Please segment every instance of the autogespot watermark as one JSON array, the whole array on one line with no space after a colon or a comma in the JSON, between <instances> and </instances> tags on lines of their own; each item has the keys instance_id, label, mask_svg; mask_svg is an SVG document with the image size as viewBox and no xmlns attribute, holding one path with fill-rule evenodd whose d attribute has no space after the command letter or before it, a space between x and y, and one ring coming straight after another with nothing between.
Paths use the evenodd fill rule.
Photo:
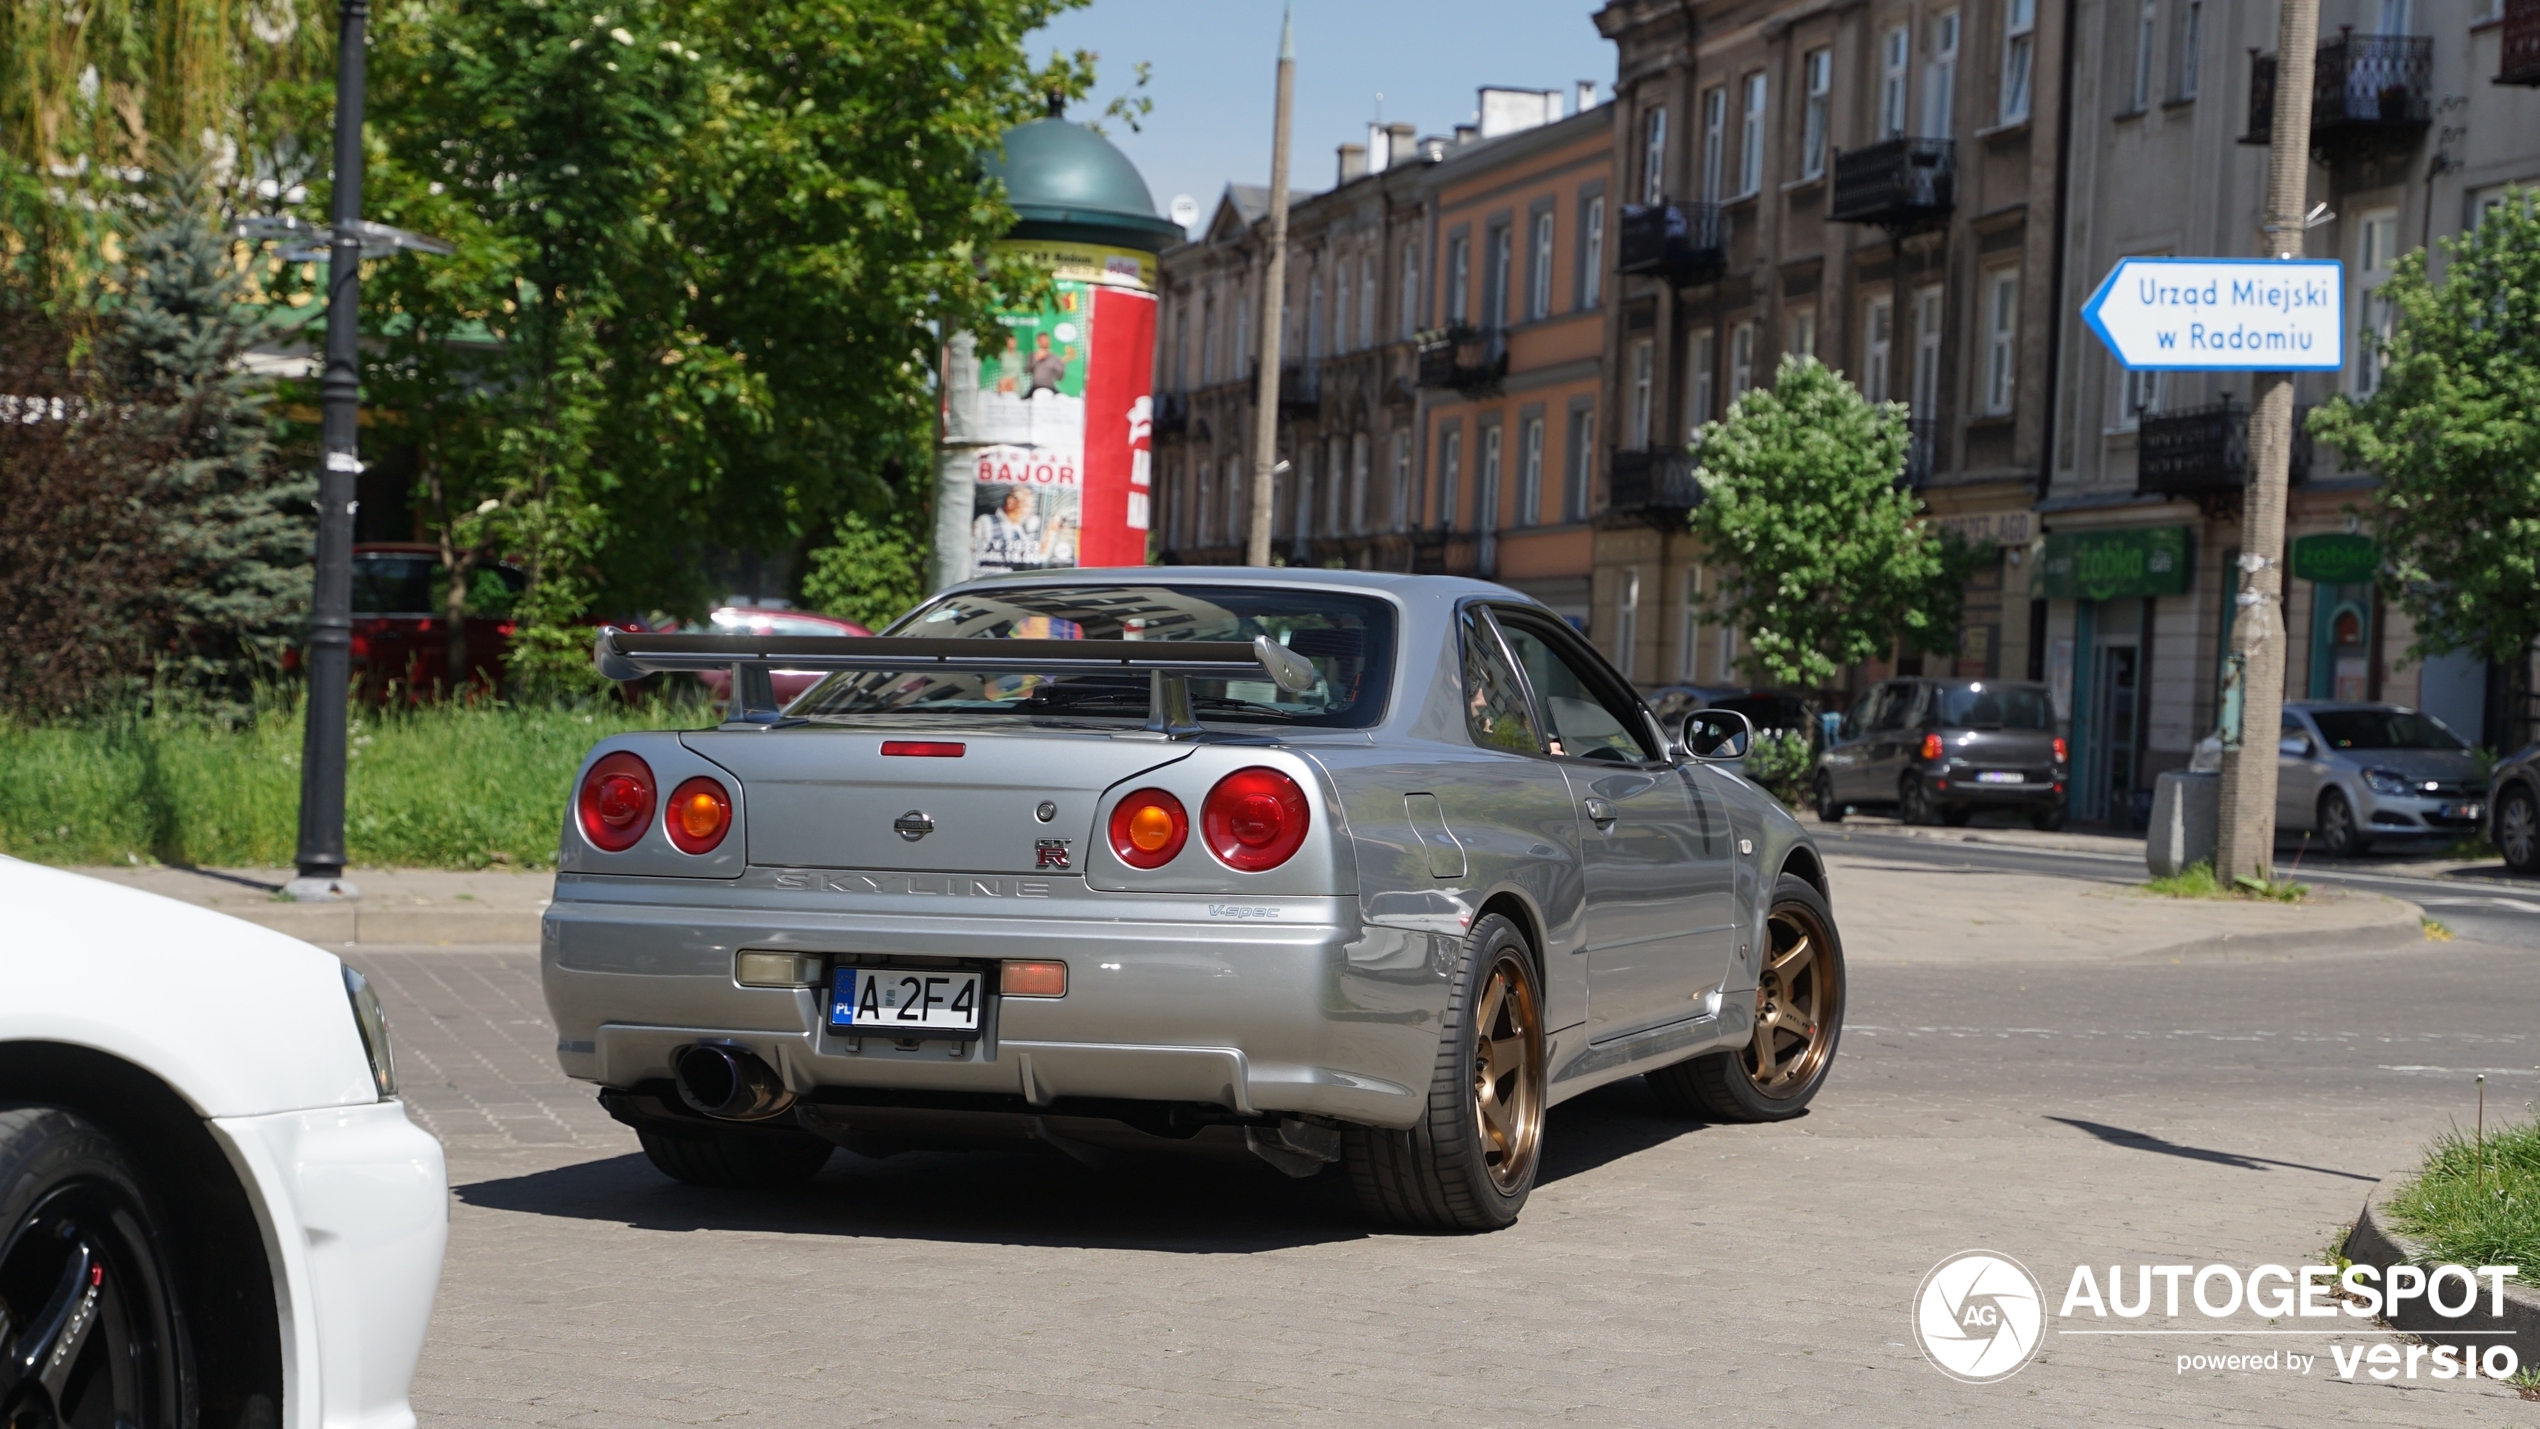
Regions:
<instances>
[{"instance_id":1,"label":"autogespot watermark","mask_svg":"<svg viewBox=\"0 0 2540 1429\"><path fill-rule=\"evenodd\" d=\"M2211 1337L2216 1336L2337 1337L2365 1328L2357 1325L2299 1325L2299 1320L2393 1320L2414 1300L2445 1321L2480 1316L2485 1323L2436 1332L2468 1343L2328 1345L2324 1354L2281 1348L2235 1353L2175 1354L2175 1373L2219 1371L2332 1375L2346 1379L2511 1379L2521 1367L2516 1345L2478 1341L2511 1337L2515 1331L2491 1323L2504 1315L2504 1286L2521 1272L2513 1265L2260 1265L2247 1269L2218 1264L2109 1265L2104 1283L2095 1265L2076 1265L2050 1325L2042 1285L2019 1261L1998 1252L1974 1249L1949 1256L1926 1273L1911 1309L1916 1342L1935 1367L1953 1379L1982 1385L2008 1378L2033 1361L2049 1336ZM2155 1327L2114 1323L2153 1317L2178 1320L2186 1310L2210 1323Z\"/></svg>"}]
</instances>

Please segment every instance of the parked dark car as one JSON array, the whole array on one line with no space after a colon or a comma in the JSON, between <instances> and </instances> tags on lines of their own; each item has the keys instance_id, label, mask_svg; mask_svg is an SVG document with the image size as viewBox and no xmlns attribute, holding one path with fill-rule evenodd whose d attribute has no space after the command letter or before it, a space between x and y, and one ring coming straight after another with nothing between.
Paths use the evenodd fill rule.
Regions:
<instances>
[{"instance_id":1,"label":"parked dark car","mask_svg":"<svg viewBox=\"0 0 2540 1429\"><path fill-rule=\"evenodd\" d=\"M1812 780L1813 799L1821 820L1835 822L1857 807L1893 808L1907 823L1963 825L1982 807L2023 810L2040 829L2060 828L2066 818L2067 744L2058 734L2048 686L2022 681L1904 678L1881 683L1856 702L1818 758Z\"/></svg>"},{"instance_id":2,"label":"parked dark car","mask_svg":"<svg viewBox=\"0 0 2540 1429\"><path fill-rule=\"evenodd\" d=\"M722 635L834 636L869 636L873 633L860 623L811 612L754 606L726 606L713 610L704 624L688 633ZM777 669L770 673L776 703L781 706L826 677L825 672ZM729 669L702 671L698 676L718 701L726 700L730 674Z\"/></svg>"},{"instance_id":3,"label":"parked dark car","mask_svg":"<svg viewBox=\"0 0 2540 1429\"><path fill-rule=\"evenodd\" d=\"M2540 874L2540 744L2532 745L2496 767L2489 787L2489 838L2513 871L2524 874Z\"/></svg>"},{"instance_id":4,"label":"parked dark car","mask_svg":"<svg viewBox=\"0 0 2540 1429\"><path fill-rule=\"evenodd\" d=\"M470 685L492 692L501 689L515 626L511 606L528 584L527 573L503 561L479 565L471 573L465 632L467 679L450 679L445 572L437 547L420 543L367 543L354 547L352 570L352 663L358 680L369 698L419 700Z\"/></svg>"}]
</instances>

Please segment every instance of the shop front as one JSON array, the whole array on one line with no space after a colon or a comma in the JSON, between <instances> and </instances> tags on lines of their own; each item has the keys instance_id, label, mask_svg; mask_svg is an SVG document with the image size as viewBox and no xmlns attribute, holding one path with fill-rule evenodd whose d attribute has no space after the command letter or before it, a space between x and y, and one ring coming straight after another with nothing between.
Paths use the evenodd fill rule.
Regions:
<instances>
[{"instance_id":1,"label":"shop front","mask_svg":"<svg viewBox=\"0 0 2540 1429\"><path fill-rule=\"evenodd\" d=\"M2154 774L2181 763L2192 741L2193 713L2154 706L2155 675L2174 679L2183 654L2191 662L2197 645L2194 530L2186 524L2054 531L2045 538L2037 569L2037 593L2050 605L2044 674L2072 749L2071 811L2076 821L2140 828Z\"/></svg>"}]
</instances>

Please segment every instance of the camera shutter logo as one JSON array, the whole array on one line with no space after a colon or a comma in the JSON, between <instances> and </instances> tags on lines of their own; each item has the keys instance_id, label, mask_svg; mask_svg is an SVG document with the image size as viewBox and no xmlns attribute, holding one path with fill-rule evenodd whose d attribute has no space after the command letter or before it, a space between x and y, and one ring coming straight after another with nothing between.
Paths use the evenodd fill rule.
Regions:
<instances>
[{"instance_id":1,"label":"camera shutter logo","mask_svg":"<svg viewBox=\"0 0 2540 1429\"><path fill-rule=\"evenodd\" d=\"M1912 1306L1916 1342L1933 1365L1950 1378L1969 1383L1989 1383L2008 1378L2026 1366L2043 1343L2043 1291L2037 1279L2018 1261L1995 1252L1976 1250L1952 1255L1929 1271L1918 1288Z\"/></svg>"}]
</instances>

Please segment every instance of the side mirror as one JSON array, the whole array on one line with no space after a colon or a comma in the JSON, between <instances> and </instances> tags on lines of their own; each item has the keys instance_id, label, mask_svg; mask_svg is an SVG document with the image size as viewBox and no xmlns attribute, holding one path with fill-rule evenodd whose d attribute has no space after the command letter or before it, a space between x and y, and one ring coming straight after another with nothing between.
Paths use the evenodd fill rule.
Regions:
<instances>
[{"instance_id":1,"label":"side mirror","mask_svg":"<svg viewBox=\"0 0 2540 1429\"><path fill-rule=\"evenodd\" d=\"M2279 752L2281 756L2292 758L2308 758L2312 751L2309 739L2305 736L2297 735L2279 739Z\"/></svg>"},{"instance_id":2,"label":"side mirror","mask_svg":"<svg viewBox=\"0 0 2540 1429\"><path fill-rule=\"evenodd\" d=\"M1701 762L1733 762L1745 759L1752 750L1755 736L1751 721L1742 713L1727 710L1705 709L1684 716L1679 733L1680 743L1691 757Z\"/></svg>"}]
</instances>

